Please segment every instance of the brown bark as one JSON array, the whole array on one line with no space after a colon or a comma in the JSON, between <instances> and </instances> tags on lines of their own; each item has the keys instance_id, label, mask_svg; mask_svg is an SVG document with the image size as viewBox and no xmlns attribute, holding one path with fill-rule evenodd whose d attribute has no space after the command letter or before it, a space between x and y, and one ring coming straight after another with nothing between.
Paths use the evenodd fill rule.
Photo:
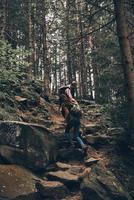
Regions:
<instances>
[{"instance_id":1,"label":"brown bark","mask_svg":"<svg viewBox=\"0 0 134 200\"><path fill-rule=\"evenodd\" d=\"M4 39L5 32L6 22L6 0L0 0L0 39Z\"/></svg>"},{"instance_id":2,"label":"brown bark","mask_svg":"<svg viewBox=\"0 0 134 200\"><path fill-rule=\"evenodd\" d=\"M31 11L32 7L31 9L31 0L29 0L28 5L28 49L30 52L29 58L29 62L28 75L31 80L32 78L32 55L33 51L32 46L32 24Z\"/></svg>"},{"instance_id":3,"label":"brown bark","mask_svg":"<svg viewBox=\"0 0 134 200\"><path fill-rule=\"evenodd\" d=\"M37 5L35 2L33 12L33 18L32 22L33 20L32 24L33 22L32 37L32 46L33 52L32 56L33 70L34 79L36 79L38 75L37 69L38 71L37 66L37 59L36 44L36 18L37 12L36 14L37 9Z\"/></svg>"},{"instance_id":4,"label":"brown bark","mask_svg":"<svg viewBox=\"0 0 134 200\"><path fill-rule=\"evenodd\" d=\"M83 31L83 27L81 13L82 10L81 5L78 0L78 13L79 11L78 20L78 26L80 38L80 51L79 49L80 57L80 63L81 79L82 95L84 97L88 96L87 95L87 71L85 57L85 49L84 42Z\"/></svg>"},{"instance_id":5,"label":"brown bark","mask_svg":"<svg viewBox=\"0 0 134 200\"><path fill-rule=\"evenodd\" d=\"M42 0L42 6L43 10L42 14L43 24L43 59L44 75L44 92L46 96L49 96L50 92L50 63L48 58L48 54L47 39L47 31L46 18L46 14L47 10L46 5L46 1L44 0Z\"/></svg>"},{"instance_id":6,"label":"brown bark","mask_svg":"<svg viewBox=\"0 0 134 200\"><path fill-rule=\"evenodd\" d=\"M125 87L129 106L129 120L130 124L129 125L132 132L134 131L134 68L133 63L132 54L128 37L128 33L126 20L125 15L125 7L123 0L113 0L114 4L116 17L117 29L118 36L119 42L123 68L125 84L126 88Z\"/></svg>"},{"instance_id":7,"label":"brown bark","mask_svg":"<svg viewBox=\"0 0 134 200\"><path fill-rule=\"evenodd\" d=\"M95 63L92 63L93 68L94 82L95 98L96 103L99 103L100 101L100 97L99 84L99 76L97 67Z\"/></svg>"},{"instance_id":8,"label":"brown bark","mask_svg":"<svg viewBox=\"0 0 134 200\"><path fill-rule=\"evenodd\" d=\"M93 75L92 70L92 66L89 65L88 67L88 71L89 85L89 89L90 99L93 100L93 82L92 77Z\"/></svg>"},{"instance_id":9,"label":"brown bark","mask_svg":"<svg viewBox=\"0 0 134 200\"><path fill-rule=\"evenodd\" d=\"M66 0L66 33L67 47L67 71L68 81L71 82L72 81L72 77L71 62L71 53L70 38L69 34L70 30L70 26L69 25L70 21L69 23L70 8L70 0Z\"/></svg>"},{"instance_id":10,"label":"brown bark","mask_svg":"<svg viewBox=\"0 0 134 200\"><path fill-rule=\"evenodd\" d=\"M55 92L55 95L58 90L57 87L58 89L57 80L57 45L55 45L55 51L54 60L55 64L54 68L55 66L54 71L54 94Z\"/></svg>"}]
</instances>

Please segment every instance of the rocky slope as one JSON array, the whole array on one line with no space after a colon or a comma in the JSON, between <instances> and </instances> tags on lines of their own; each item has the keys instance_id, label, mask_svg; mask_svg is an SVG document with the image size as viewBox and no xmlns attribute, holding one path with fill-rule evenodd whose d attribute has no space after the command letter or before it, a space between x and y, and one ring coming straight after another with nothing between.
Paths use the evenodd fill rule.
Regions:
<instances>
[{"instance_id":1,"label":"rocky slope","mask_svg":"<svg viewBox=\"0 0 134 200\"><path fill-rule=\"evenodd\" d=\"M10 98L13 105L8 104L4 100L4 106L1 105L1 113L3 108L6 115L2 114L2 118L0 124L0 200L8 199L17 200L41 200L45 199L52 200L107 200L132 200L134 197L134 186L133 155L121 144L125 144L125 133L123 129L119 127L115 127L111 122L109 117L104 114L100 105L96 105L94 102L84 101L80 102L83 111L82 128L82 135L83 139L88 146L88 151L86 156L75 141L73 146L70 146L64 137L64 132L65 124L63 119L58 110L57 100L54 98L48 102L40 95L39 88L35 90L34 86L29 89L27 85L15 88ZM14 114L13 115L5 108L8 105L13 106Z\"/></svg>"}]
</instances>

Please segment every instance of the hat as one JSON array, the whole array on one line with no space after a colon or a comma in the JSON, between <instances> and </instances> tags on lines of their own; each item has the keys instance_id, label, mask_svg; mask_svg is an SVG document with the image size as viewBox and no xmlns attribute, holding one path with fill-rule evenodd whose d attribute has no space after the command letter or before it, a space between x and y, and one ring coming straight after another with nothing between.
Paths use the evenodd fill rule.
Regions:
<instances>
[{"instance_id":1,"label":"hat","mask_svg":"<svg viewBox=\"0 0 134 200\"><path fill-rule=\"evenodd\" d=\"M76 81L72 81L71 85L73 86L77 86L77 82Z\"/></svg>"}]
</instances>

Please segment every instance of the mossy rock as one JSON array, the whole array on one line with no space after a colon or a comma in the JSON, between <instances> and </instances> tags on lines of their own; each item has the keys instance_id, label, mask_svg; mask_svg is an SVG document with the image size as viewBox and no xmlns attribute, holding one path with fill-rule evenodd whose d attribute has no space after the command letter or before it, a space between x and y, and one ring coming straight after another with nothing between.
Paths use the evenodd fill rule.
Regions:
<instances>
[{"instance_id":1,"label":"mossy rock","mask_svg":"<svg viewBox=\"0 0 134 200\"><path fill-rule=\"evenodd\" d=\"M16 165L0 165L0 196L2 197L6 197L10 199L18 198L19 200L19 196L23 195L28 196L26 195L32 194L36 192L36 190L35 186L36 180L39 180L39 178L34 175L29 171L23 168ZM7 198L2 198L5 199Z\"/></svg>"},{"instance_id":2,"label":"mossy rock","mask_svg":"<svg viewBox=\"0 0 134 200\"><path fill-rule=\"evenodd\" d=\"M41 169L45 169L48 164L55 161L57 157L57 145L55 137L48 129L43 126L40 125L21 122L14 122L8 121L6 122L0 122L0 144L1 146L0 151L0 155L8 161L13 164L20 164L35 171L37 171ZM17 146L17 151L16 149Z\"/></svg>"}]
</instances>

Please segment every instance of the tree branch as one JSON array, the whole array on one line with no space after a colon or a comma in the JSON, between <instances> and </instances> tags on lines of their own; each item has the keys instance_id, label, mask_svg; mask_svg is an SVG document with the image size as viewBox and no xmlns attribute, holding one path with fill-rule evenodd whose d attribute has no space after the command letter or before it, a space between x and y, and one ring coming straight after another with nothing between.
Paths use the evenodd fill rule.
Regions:
<instances>
[{"instance_id":1,"label":"tree branch","mask_svg":"<svg viewBox=\"0 0 134 200\"><path fill-rule=\"evenodd\" d=\"M76 37L74 38L70 38L70 41L73 40L79 39L78 40L82 38L86 38L85 37L94 33L105 27L106 27L110 24L115 21L115 18L111 19L110 21L103 25L100 25L102 26L98 28L91 31L87 33L84 33L83 36Z\"/></svg>"}]
</instances>

